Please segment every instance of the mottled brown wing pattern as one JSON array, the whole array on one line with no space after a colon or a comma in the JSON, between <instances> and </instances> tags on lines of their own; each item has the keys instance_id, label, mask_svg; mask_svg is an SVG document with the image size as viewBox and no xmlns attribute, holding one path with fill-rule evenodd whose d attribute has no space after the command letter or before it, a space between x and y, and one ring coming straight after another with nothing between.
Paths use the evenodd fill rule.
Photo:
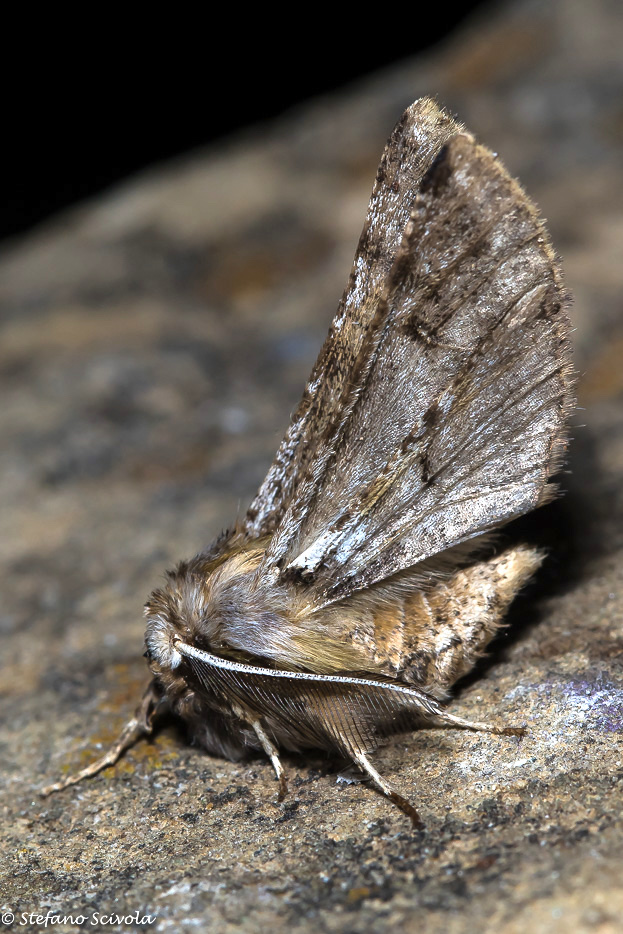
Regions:
<instances>
[{"instance_id":1,"label":"mottled brown wing pattern","mask_svg":"<svg viewBox=\"0 0 623 934\"><path fill-rule=\"evenodd\" d=\"M266 561L313 584L319 604L334 601L470 538L478 536L535 507L552 493L547 479L557 469L564 446L564 425L570 405L571 368L564 293L549 240L532 204L494 155L461 132L444 145L419 187L400 248L387 277L382 331L368 360L360 389L338 431L338 441L320 473L308 476L290 502L269 547Z\"/></svg>"},{"instance_id":2,"label":"mottled brown wing pattern","mask_svg":"<svg viewBox=\"0 0 623 934\"><path fill-rule=\"evenodd\" d=\"M244 520L244 529L251 538L273 532L282 519L285 509L296 498L300 509L311 488L309 478L318 479L335 449L335 439L352 405L354 391L363 384L369 363L375 352L385 321L388 306L383 301L388 275L400 247L416 194L423 178L443 144L461 129L449 115L439 109L431 99L421 99L407 109L394 130L382 157L348 285L296 412L268 473Z\"/></svg>"}]
</instances>

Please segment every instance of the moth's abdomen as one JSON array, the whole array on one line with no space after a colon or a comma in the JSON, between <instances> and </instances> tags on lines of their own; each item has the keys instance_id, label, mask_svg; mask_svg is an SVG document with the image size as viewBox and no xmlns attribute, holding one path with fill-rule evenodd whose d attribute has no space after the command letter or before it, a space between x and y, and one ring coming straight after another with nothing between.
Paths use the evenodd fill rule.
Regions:
<instances>
[{"instance_id":1,"label":"moth's abdomen","mask_svg":"<svg viewBox=\"0 0 623 934\"><path fill-rule=\"evenodd\" d=\"M385 585L362 594L358 624L352 635L353 641L365 649L373 662L389 673L413 684L436 697L445 697L452 684L470 669L503 623L506 610L516 594L540 565L543 556L537 550L518 546L489 559L473 563L432 588L423 589L419 579L412 590L408 591L408 578L402 577L398 583ZM355 610L358 602L356 598L351 601Z\"/></svg>"}]
</instances>

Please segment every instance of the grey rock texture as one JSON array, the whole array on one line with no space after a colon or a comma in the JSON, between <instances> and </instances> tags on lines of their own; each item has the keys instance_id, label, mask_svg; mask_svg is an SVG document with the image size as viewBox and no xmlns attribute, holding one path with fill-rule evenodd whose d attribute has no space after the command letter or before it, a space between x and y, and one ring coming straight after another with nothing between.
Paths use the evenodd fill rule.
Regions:
<instances>
[{"instance_id":1,"label":"grey rock texture","mask_svg":"<svg viewBox=\"0 0 623 934\"><path fill-rule=\"evenodd\" d=\"M615 932L622 925L623 631L623 111L623 22L617 2L554 0L499 5L439 49L265 128L140 176L8 247L0 259L2 334L0 341L2 726L0 750L4 777L1 899L19 927L21 913L153 915L155 931L272 932ZM508 629L479 670L462 685L452 709L464 717L498 717L530 726L525 740L431 731L409 734L377 753L381 769L421 810L427 829L414 834L402 814L365 784L337 785L334 767L322 758L289 758L290 798L278 805L271 766L260 758L238 766L190 749L173 725L92 781L42 801L40 786L89 761L99 744L107 744L130 715L146 680L142 649L142 603L167 566L203 547L251 499L285 428L344 286L384 140L407 103L421 94L434 94L500 155L543 209L573 292L580 405L563 499L507 530L550 548L550 557L535 584L514 604Z\"/></svg>"}]
</instances>

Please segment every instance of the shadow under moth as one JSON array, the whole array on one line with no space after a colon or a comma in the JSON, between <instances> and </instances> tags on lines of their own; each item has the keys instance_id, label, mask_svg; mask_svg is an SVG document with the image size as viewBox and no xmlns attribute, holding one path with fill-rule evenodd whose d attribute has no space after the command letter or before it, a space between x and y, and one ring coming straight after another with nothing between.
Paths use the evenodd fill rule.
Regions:
<instances>
[{"instance_id":1,"label":"shadow under moth","mask_svg":"<svg viewBox=\"0 0 623 934\"><path fill-rule=\"evenodd\" d=\"M302 398L266 478L243 519L197 556L180 564L146 602L146 655L153 678L137 711L112 749L89 767L43 791L57 791L112 764L168 710L184 720L194 741L212 753L234 760L262 749L272 762L283 798L287 789L279 750L325 749L350 761L418 824L417 810L375 768L369 756L387 736L422 726L452 727L520 735L521 728L462 720L443 706L452 685L473 666L502 624L507 606L543 560L541 552L523 545L497 547L492 532L552 498L557 488L549 481L561 465L566 443L565 423L573 405L567 298L548 234L534 206L496 157L430 99L421 99L404 113L384 150L348 285Z\"/></svg>"}]
</instances>

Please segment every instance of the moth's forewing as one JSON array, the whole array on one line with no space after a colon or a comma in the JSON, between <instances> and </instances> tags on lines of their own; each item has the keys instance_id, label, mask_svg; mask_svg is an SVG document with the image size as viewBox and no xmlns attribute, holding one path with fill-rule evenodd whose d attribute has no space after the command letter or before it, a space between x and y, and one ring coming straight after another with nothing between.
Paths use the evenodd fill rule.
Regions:
<instances>
[{"instance_id":1,"label":"moth's forewing","mask_svg":"<svg viewBox=\"0 0 623 934\"><path fill-rule=\"evenodd\" d=\"M572 372L564 289L547 234L532 203L494 155L463 132L458 132L437 151L437 158L411 194L411 213L382 289L374 294L376 305L362 346L365 358L347 362L349 399L331 433L316 432L317 446L305 445L305 469L281 518L264 562L304 581L322 604L341 598L499 526L541 504L552 492L547 480L558 469L565 443L565 425L571 403ZM338 317L323 355L329 357L347 323ZM395 230L391 200L385 226ZM340 350L333 366L340 372ZM400 136L390 144L399 148Z\"/></svg>"}]
</instances>

